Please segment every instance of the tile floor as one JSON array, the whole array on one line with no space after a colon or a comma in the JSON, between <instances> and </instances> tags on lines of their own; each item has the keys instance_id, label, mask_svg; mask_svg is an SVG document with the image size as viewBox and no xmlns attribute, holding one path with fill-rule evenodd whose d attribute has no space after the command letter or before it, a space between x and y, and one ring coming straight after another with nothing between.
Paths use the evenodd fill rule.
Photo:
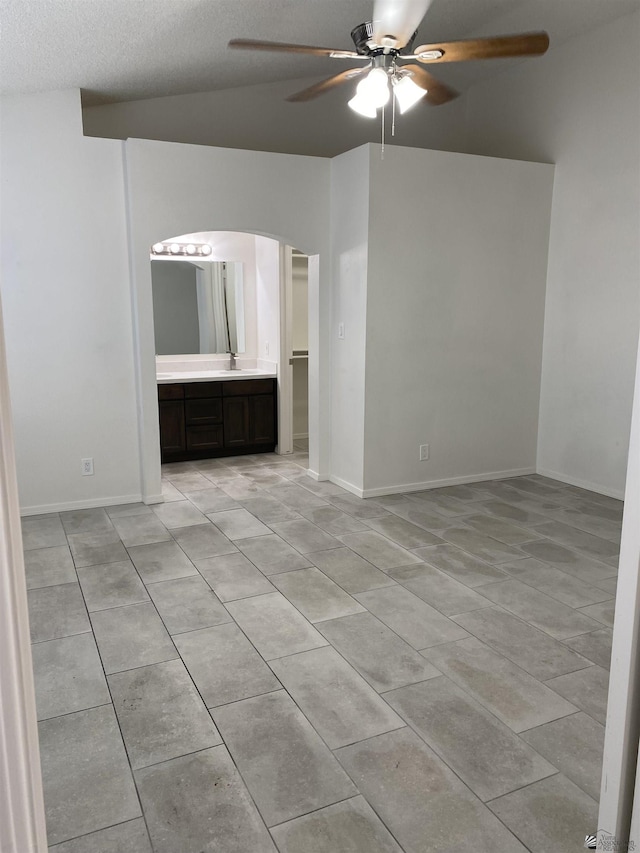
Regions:
<instances>
[{"instance_id":1,"label":"tile floor","mask_svg":"<svg viewBox=\"0 0 640 853\"><path fill-rule=\"evenodd\" d=\"M164 466L165 504L149 507L139 504L69 512L24 519L24 537L49 842L55 853L329 853L578 851L596 826L621 510L621 502L536 476L364 500L305 475L306 456L299 448L292 457L260 455Z\"/></svg>"}]
</instances>

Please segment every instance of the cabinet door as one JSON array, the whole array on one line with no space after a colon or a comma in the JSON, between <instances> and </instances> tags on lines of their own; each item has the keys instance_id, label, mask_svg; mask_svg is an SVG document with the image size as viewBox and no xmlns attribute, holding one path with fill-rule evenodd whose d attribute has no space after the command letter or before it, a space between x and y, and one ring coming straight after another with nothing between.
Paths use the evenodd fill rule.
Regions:
<instances>
[{"instance_id":1,"label":"cabinet door","mask_svg":"<svg viewBox=\"0 0 640 853\"><path fill-rule=\"evenodd\" d=\"M249 443L249 398L245 397L228 397L223 399L224 431L224 444L225 448L243 447Z\"/></svg>"},{"instance_id":2,"label":"cabinet door","mask_svg":"<svg viewBox=\"0 0 640 853\"><path fill-rule=\"evenodd\" d=\"M275 431L275 412L274 397L272 393L268 395L260 395L249 397L250 444L275 444L276 440Z\"/></svg>"},{"instance_id":3,"label":"cabinet door","mask_svg":"<svg viewBox=\"0 0 640 853\"><path fill-rule=\"evenodd\" d=\"M198 452L223 448L223 425L203 425L201 426L187 426L186 431L186 445L188 451Z\"/></svg>"},{"instance_id":4,"label":"cabinet door","mask_svg":"<svg viewBox=\"0 0 640 853\"><path fill-rule=\"evenodd\" d=\"M164 452L180 452L185 450L185 437L184 404L182 400L160 400L159 405L160 431L160 438L161 450Z\"/></svg>"}]
</instances>

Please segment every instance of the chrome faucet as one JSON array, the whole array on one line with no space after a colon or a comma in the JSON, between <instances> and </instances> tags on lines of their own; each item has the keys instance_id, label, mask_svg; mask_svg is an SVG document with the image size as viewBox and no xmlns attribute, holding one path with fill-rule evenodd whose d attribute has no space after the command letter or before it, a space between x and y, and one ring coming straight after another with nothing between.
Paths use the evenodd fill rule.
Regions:
<instances>
[{"instance_id":1,"label":"chrome faucet","mask_svg":"<svg viewBox=\"0 0 640 853\"><path fill-rule=\"evenodd\" d=\"M230 350L229 355L230 355L229 370L234 370L238 369L236 363L236 355L232 352Z\"/></svg>"}]
</instances>

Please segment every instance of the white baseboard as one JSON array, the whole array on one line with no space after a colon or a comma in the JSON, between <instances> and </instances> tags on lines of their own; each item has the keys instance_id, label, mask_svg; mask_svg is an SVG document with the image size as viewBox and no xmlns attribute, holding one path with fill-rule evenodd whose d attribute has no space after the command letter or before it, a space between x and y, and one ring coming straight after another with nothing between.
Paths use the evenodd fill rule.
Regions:
<instances>
[{"instance_id":1,"label":"white baseboard","mask_svg":"<svg viewBox=\"0 0 640 853\"><path fill-rule=\"evenodd\" d=\"M624 500L624 490L613 489L588 481L542 468L538 468L536 472L542 476L570 485L620 500Z\"/></svg>"},{"instance_id":2,"label":"white baseboard","mask_svg":"<svg viewBox=\"0 0 640 853\"><path fill-rule=\"evenodd\" d=\"M495 480L504 479L536 473L535 466L526 468L514 469L504 471L490 472L479 474L453 477L416 483L392 485L361 490L342 483L337 483L357 495L365 498L435 489L451 485L458 485Z\"/></svg>"},{"instance_id":3,"label":"white baseboard","mask_svg":"<svg viewBox=\"0 0 640 853\"><path fill-rule=\"evenodd\" d=\"M135 495L131 495L65 502L50 504L21 507L20 513L22 517L36 515L68 511L142 502L142 497L140 493ZM151 502L160 502L164 499L160 496L157 501L148 501Z\"/></svg>"},{"instance_id":4,"label":"white baseboard","mask_svg":"<svg viewBox=\"0 0 640 853\"><path fill-rule=\"evenodd\" d=\"M314 471L310 469L306 469L306 474L311 478L317 481L329 481L330 478L328 474L322 474L318 472Z\"/></svg>"},{"instance_id":5,"label":"white baseboard","mask_svg":"<svg viewBox=\"0 0 640 853\"><path fill-rule=\"evenodd\" d=\"M333 483L339 486L349 492L361 498L365 497L363 490L351 483L333 475L329 475L328 479ZM381 491L380 494L388 494L389 492L385 491Z\"/></svg>"},{"instance_id":6,"label":"white baseboard","mask_svg":"<svg viewBox=\"0 0 640 853\"><path fill-rule=\"evenodd\" d=\"M162 493L154 495L142 496L142 500L146 505L162 503L164 502L164 497Z\"/></svg>"},{"instance_id":7,"label":"white baseboard","mask_svg":"<svg viewBox=\"0 0 640 853\"><path fill-rule=\"evenodd\" d=\"M308 432L304 432L306 433L297 433L299 434L294 433L293 436L293 440L308 439L309 435Z\"/></svg>"}]
</instances>

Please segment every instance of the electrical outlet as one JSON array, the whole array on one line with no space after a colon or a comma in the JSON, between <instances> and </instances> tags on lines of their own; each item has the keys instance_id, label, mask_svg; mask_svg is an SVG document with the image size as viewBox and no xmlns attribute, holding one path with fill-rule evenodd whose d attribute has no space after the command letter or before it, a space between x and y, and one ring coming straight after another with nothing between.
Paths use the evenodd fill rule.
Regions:
<instances>
[{"instance_id":1,"label":"electrical outlet","mask_svg":"<svg viewBox=\"0 0 640 853\"><path fill-rule=\"evenodd\" d=\"M340 339L344 339L345 337L345 327L343 322L338 323L338 338Z\"/></svg>"},{"instance_id":2,"label":"electrical outlet","mask_svg":"<svg viewBox=\"0 0 640 853\"><path fill-rule=\"evenodd\" d=\"M94 474L94 463L93 458L85 458L81 460L82 470L82 475L87 476Z\"/></svg>"},{"instance_id":3,"label":"electrical outlet","mask_svg":"<svg viewBox=\"0 0 640 853\"><path fill-rule=\"evenodd\" d=\"M429 444L424 444L419 446L419 461L429 461Z\"/></svg>"}]
</instances>

